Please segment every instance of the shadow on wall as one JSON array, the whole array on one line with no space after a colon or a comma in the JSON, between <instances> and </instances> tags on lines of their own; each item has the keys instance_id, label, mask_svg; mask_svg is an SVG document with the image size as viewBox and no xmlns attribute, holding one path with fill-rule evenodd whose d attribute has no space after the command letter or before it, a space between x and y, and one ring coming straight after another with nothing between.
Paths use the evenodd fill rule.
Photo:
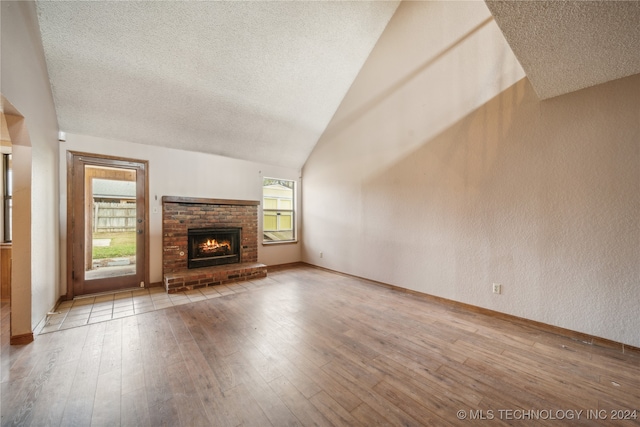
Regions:
<instances>
[{"instance_id":1,"label":"shadow on wall","mask_svg":"<svg viewBox=\"0 0 640 427\"><path fill-rule=\"evenodd\" d=\"M378 106L382 104L417 77L421 76L426 70L451 53L489 24L493 22L493 17L489 17L460 37L436 55L430 58L418 67L393 84L387 87L373 98L363 104L340 120L335 123L332 122L322 136L323 139L331 139L359 120Z\"/></svg>"},{"instance_id":2,"label":"shadow on wall","mask_svg":"<svg viewBox=\"0 0 640 427\"><path fill-rule=\"evenodd\" d=\"M376 242L362 242L366 246L392 246L400 235L403 242L400 248L385 255L387 265L400 265L398 275L406 287L529 318L603 336L604 332L585 327L578 317L567 306L587 307L590 320L612 324L611 316L620 316L617 325L634 321L624 314L635 310L615 296L637 294L634 282L639 275L640 239L637 217L640 206L639 103L636 96L640 83L640 75L627 78L548 100L539 102L527 79L522 80L395 163L371 176L362 185L362 211L365 236L376 235ZM497 302L488 290L492 281L505 282L505 297Z\"/></svg>"},{"instance_id":3,"label":"shadow on wall","mask_svg":"<svg viewBox=\"0 0 640 427\"><path fill-rule=\"evenodd\" d=\"M434 282L449 283L460 288L461 292L449 293L448 297L462 296L470 284L468 278L486 277L493 264L512 264L512 250L506 256L495 252L491 240L509 221L515 206L521 206L524 212L533 212L528 186L539 177L520 175L522 181L510 179L501 188L496 186L510 149L509 145L501 142L509 132L513 120L522 121L525 126L529 118L536 115L539 103L527 80L524 79L489 102L385 169L370 177L363 183L364 203L376 209L366 208L369 218L363 221L367 224L381 223L402 224L412 230L402 238L410 246L416 248L414 261L432 274ZM520 117L503 116L500 111L516 108L521 112ZM500 277L507 282L512 282L515 277ZM528 156L527 161L535 163L535 156Z\"/></svg>"}]
</instances>

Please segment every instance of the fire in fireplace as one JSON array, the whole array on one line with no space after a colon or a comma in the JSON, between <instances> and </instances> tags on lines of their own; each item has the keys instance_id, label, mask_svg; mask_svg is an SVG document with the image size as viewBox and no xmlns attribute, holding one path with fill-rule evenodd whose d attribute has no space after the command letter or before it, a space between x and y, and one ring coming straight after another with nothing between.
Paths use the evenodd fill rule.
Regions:
<instances>
[{"instance_id":1,"label":"fire in fireplace","mask_svg":"<svg viewBox=\"0 0 640 427\"><path fill-rule=\"evenodd\" d=\"M240 262L240 240L241 228L201 228L201 229L188 229L188 268L194 268L234 263Z\"/></svg>"}]
</instances>

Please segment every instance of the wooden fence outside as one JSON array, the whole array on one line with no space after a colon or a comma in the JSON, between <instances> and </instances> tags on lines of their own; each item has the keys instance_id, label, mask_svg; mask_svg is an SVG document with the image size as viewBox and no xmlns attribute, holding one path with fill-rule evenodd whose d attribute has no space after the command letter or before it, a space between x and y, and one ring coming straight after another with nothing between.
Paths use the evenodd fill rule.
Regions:
<instances>
[{"instance_id":1,"label":"wooden fence outside","mask_svg":"<svg viewBox=\"0 0 640 427\"><path fill-rule=\"evenodd\" d=\"M126 232L135 231L136 227L136 207L135 203L120 203L94 202L93 227L94 233L105 232Z\"/></svg>"}]
</instances>

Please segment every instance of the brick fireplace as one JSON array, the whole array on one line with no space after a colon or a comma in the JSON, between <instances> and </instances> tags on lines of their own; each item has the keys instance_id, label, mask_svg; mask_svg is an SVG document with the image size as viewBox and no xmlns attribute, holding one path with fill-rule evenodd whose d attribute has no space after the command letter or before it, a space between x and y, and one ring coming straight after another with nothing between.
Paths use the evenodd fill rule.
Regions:
<instances>
[{"instance_id":1,"label":"brick fireplace","mask_svg":"<svg viewBox=\"0 0 640 427\"><path fill-rule=\"evenodd\" d=\"M266 266L257 262L258 234L258 201L211 199L163 196L163 277L165 288L169 293L266 276ZM189 268L189 230L229 230L239 229L238 261L230 264Z\"/></svg>"}]
</instances>

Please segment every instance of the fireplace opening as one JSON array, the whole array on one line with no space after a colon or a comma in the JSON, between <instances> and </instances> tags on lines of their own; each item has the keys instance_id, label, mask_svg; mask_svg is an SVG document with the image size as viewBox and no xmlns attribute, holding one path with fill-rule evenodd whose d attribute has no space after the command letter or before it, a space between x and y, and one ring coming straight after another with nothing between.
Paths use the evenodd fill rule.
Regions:
<instances>
[{"instance_id":1,"label":"fireplace opening","mask_svg":"<svg viewBox=\"0 0 640 427\"><path fill-rule=\"evenodd\" d=\"M195 268L235 263L240 263L240 228L201 228L201 229L188 229L188 268Z\"/></svg>"}]
</instances>

